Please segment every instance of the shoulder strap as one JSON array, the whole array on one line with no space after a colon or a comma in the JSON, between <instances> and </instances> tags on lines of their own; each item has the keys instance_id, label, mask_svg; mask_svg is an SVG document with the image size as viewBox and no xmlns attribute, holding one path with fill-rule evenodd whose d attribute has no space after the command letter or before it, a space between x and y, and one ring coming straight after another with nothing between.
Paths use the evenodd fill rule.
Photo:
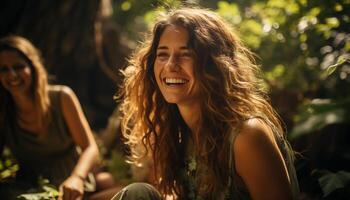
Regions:
<instances>
[{"instance_id":1,"label":"shoulder strap","mask_svg":"<svg viewBox=\"0 0 350 200\"><path fill-rule=\"evenodd\" d=\"M228 194L230 198L238 199L239 190L236 181L235 183L236 172L234 154L234 145L236 138L238 134L239 129L237 128L233 129L232 130L229 137L229 152L230 150L229 157L229 169L231 173L228 174L230 174L228 182Z\"/></svg>"}]
</instances>

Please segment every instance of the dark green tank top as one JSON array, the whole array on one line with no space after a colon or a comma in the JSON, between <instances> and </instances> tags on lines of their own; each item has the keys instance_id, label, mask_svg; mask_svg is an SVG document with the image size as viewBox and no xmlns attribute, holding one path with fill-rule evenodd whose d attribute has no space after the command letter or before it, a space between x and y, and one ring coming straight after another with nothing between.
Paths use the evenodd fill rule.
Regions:
<instances>
[{"instance_id":1,"label":"dark green tank top","mask_svg":"<svg viewBox=\"0 0 350 200\"><path fill-rule=\"evenodd\" d=\"M60 95L62 90L62 86L49 86L49 97L51 101L52 120L50 124L47 133L38 135L24 130L15 123L11 124L7 123L4 131L5 135L5 142L16 158L19 163L20 168L17 177L24 180L33 179L37 180L38 175L49 180L51 184L58 186L70 175L76 164L79 158L79 155L75 144L69 131L62 112L60 99Z\"/></svg>"},{"instance_id":2,"label":"dark green tank top","mask_svg":"<svg viewBox=\"0 0 350 200\"><path fill-rule=\"evenodd\" d=\"M179 175L184 185L187 192L187 196L186 199L193 200L202 200L206 199L202 197L197 193L198 189L196 185L197 176L205 176L205 170L195 171L199 168L205 169L205 167L201 166L199 162L198 164L194 155L193 157L193 153L190 149L187 154L186 165L185 169L181 170ZM230 151L229 160L229 168L232 173L229 178L229 183L226 188L219 193L214 195L215 199L222 200L250 200L251 198L247 189L236 173L234 158L232 154L233 151ZM299 193L299 188L291 150L288 142L278 133L278 129L271 123L267 120L262 117L254 117L261 119L267 123L271 128L274 134L277 144L286 164L291 183L293 199L298 199ZM236 131L231 134L230 143L230 149L232 149L237 135Z\"/></svg>"}]
</instances>

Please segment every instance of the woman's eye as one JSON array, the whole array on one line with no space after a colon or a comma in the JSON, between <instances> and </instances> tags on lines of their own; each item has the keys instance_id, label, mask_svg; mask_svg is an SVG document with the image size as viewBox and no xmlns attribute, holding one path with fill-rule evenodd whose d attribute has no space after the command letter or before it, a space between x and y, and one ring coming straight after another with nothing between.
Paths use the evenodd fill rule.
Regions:
<instances>
[{"instance_id":1,"label":"woman's eye","mask_svg":"<svg viewBox=\"0 0 350 200\"><path fill-rule=\"evenodd\" d=\"M0 73L5 73L9 71L9 68L5 67L0 67Z\"/></svg>"},{"instance_id":2,"label":"woman's eye","mask_svg":"<svg viewBox=\"0 0 350 200\"><path fill-rule=\"evenodd\" d=\"M181 52L180 57L186 59L192 58L192 54L188 52L184 52L186 53L182 53Z\"/></svg>"},{"instance_id":3,"label":"woman's eye","mask_svg":"<svg viewBox=\"0 0 350 200\"><path fill-rule=\"evenodd\" d=\"M14 65L13 68L16 72L17 71L21 70L25 68L25 65L19 64L18 65Z\"/></svg>"},{"instance_id":4,"label":"woman's eye","mask_svg":"<svg viewBox=\"0 0 350 200\"><path fill-rule=\"evenodd\" d=\"M181 57L190 57L191 56L190 53L183 53L182 52Z\"/></svg>"},{"instance_id":5,"label":"woman's eye","mask_svg":"<svg viewBox=\"0 0 350 200\"><path fill-rule=\"evenodd\" d=\"M166 53L158 53L157 56L157 58L161 59L165 59L169 57L170 56Z\"/></svg>"}]
</instances>

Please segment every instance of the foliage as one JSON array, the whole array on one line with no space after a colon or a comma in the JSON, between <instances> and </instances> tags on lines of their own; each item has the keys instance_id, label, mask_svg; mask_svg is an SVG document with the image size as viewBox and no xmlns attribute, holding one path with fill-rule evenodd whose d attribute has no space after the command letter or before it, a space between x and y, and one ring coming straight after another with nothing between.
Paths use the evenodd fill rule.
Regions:
<instances>
[{"instance_id":1,"label":"foliage","mask_svg":"<svg viewBox=\"0 0 350 200\"><path fill-rule=\"evenodd\" d=\"M51 185L48 180L41 177L39 177L37 181L37 183L38 183L36 187L32 187L24 193L18 196L18 199L35 200L46 200L57 199L58 195L58 191L55 186ZM5 147L1 157L0 164L0 184L5 183L3 184L9 183L13 181L19 169L19 166L16 160L11 152L9 148ZM16 188L14 191L17 192Z\"/></svg>"},{"instance_id":2,"label":"foliage","mask_svg":"<svg viewBox=\"0 0 350 200\"><path fill-rule=\"evenodd\" d=\"M115 150L111 152L111 158L105 162L107 162L107 167L110 172L112 172L113 176L114 176L115 180L118 180L118 183L125 184L125 185L132 182L132 178L130 172L130 166L125 160L125 155L116 150Z\"/></svg>"},{"instance_id":3,"label":"foliage","mask_svg":"<svg viewBox=\"0 0 350 200\"><path fill-rule=\"evenodd\" d=\"M306 135L311 135L332 124L349 124L350 118L349 112L350 96L349 84L350 80L350 22L350 0L327 1L319 0L251 0L220 1L202 0L146 0L142 1L130 0L114 1L113 8L114 12L113 18L120 27L121 38L126 41L129 48L134 49L137 43L156 18L158 12L170 7L176 7L182 4L196 4L213 9L235 27L243 40L260 58L260 63L262 67L266 84L276 99L272 99L285 121L292 121L287 124L290 131L289 138L294 141L301 139ZM334 192L345 185L345 181L339 181L342 177L348 177L348 172L342 171L337 172L321 171L313 174L318 178L320 185L323 189L325 196L329 196ZM129 176L127 167L121 154L111 153L111 160L106 161L108 167L118 179L127 180ZM0 168L0 182L13 177L18 169L18 166L5 150L5 157L1 157ZM44 196L52 191L44 186L36 193L37 197L44 192ZM59 36L64 29L58 24L59 29L52 29L55 34L52 36ZM46 51L51 62L55 51ZM35 198L32 194L23 198ZM84 62L87 60L79 59L77 63ZM282 103L277 102L276 97L280 98ZM66 41L61 44L74 44ZM291 98L285 93L289 93L294 96ZM46 40L38 40L46 44ZM55 45L50 45L55 49Z\"/></svg>"},{"instance_id":4,"label":"foliage","mask_svg":"<svg viewBox=\"0 0 350 200\"><path fill-rule=\"evenodd\" d=\"M350 179L350 172L343 171L339 171L335 173L327 170L317 170L317 169L312 172L312 174L318 178L318 181L322 189L323 193L323 197L326 197L333 193L337 190L340 189L345 188L348 183L349 185Z\"/></svg>"},{"instance_id":5,"label":"foliage","mask_svg":"<svg viewBox=\"0 0 350 200\"><path fill-rule=\"evenodd\" d=\"M5 181L14 177L19 168L19 167L11 152L8 148L4 148L4 150L2 153L0 161L0 183Z\"/></svg>"},{"instance_id":6,"label":"foliage","mask_svg":"<svg viewBox=\"0 0 350 200\"><path fill-rule=\"evenodd\" d=\"M145 31L154 20L158 12L167 7L175 7L181 4L192 4L196 2L200 5L210 6L222 16L238 30L243 40L261 59L261 63L264 70L267 85L271 87L271 91L280 90L287 90L294 91L301 96L301 100L313 98L339 98L344 95L350 96L350 92L343 90L350 81L349 75L350 71L349 62L344 62L350 58L349 52L350 48L349 25L350 19L348 15L350 4L347 0L325 2L320 0L313 1L303 0L254 0L244 1L238 0L233 2L225 1L217 1L215 5L212 1L205 0L199 1L159 1L151 0L139 2L126 0L114 5L114 18L123 28L125 35L132 41L138 41ZM339 66L337 72L331 76L325 76L326 72L333 71L335 65Z\"/></svg>"},{"instance_id":7,"label":"foliage","mask_svg":"<svg viewBox=\"0 0 350 200\"><path fill-rule=\"evenodd\" d=\"M350 103L350 98L340 100L336 101L332 101L331 99L315 99L305 105L300 106L299 114L295 116L295 120L297 124L294 126L292 131L289 135L289 139L294 139L301 136L303 134L310 134L323 128L328 125L332 124L343 123L350 123L349 113Z\"/></svg>"},{"instance_id":8,"label":"foliage","mask_svg":"<svg viewBox=\"0 0 350 200\"><path fill-rule=\"evenodd\" d=\"M55 187L55 186L49 184L49 181L40 177L38 180L38 188L34 188L29 191L27 192L29 193L22 194L18 196L18 199L33 200L53 200L58 198L59 194L58 190Z\"/></svg>"},{"instance_id":9,"label":"foliage","mask_svg":"<svg viewBox=\"0 0 350 200\"><path fill-rule=\"evenodd\" d=\"M322 1L290 0L286 1L278 0L268 0L264 1L248 1L249 3L243 7L238 3L228 3L224 1L219 1L217 12L238 28L244 41L261 57L262 62L268 83L274 89L282 89L295 90L304 95L315 95L321 90L333 91L329 94L339 95L333 89L341 89L334 86L338 84L346 85L350 82L349 73L350 66L349 63L340 62L350 58L349 51L350 40L348 26L350 20L347 14L350 6L348 1L330 1L326 2ZM322 82L326 77L322 75L324 71L338 62L340 68L337 75L333 77L327 77L331 80ZM322 94L322 98L326 96Z\"/></svg>"}]
</instances>

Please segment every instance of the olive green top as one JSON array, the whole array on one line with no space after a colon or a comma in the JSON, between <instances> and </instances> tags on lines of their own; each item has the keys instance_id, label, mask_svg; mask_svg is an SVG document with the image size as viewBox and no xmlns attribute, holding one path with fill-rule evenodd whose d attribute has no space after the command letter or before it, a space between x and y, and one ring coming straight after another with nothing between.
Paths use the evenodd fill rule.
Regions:
<instances>
[{"instance_id":1,"label":"olive green top","mask_svg":"<svg viewBox=\"0 0 350 200\"><path fill-rule=\"evenodd\" d=\"M18 126L15 122L11 123L7 120L4 131L4 135L2 134L0 140L5 139L5 143L10 149L19 163L20 170L17 176L17 180L33 181L37 180L38 175L49 180L51 184L58 186L67 178L69 177L75 166L79 158L78 150L75 144L65 121L61 108L60 95L62 90L62 86L51 86L49 89L49 95L51 102L52 119L47 133L43 134L39 134L31 133Z\"/></svg>"},{"instance_id":2,"label":"olive green top","mask_svg":"<svg viewBox=\"0 0 350 200\"><path fill-rule=\"evenodd\" d=\"M199 190L197 187L197 180L199 176L205 176L205 166L204 166L197 162L196 156L195 156L192 151L190 146L187 154L186 169L182 170L180 173L181 178L186 189L188 191L186 199L195 200L202 200L207 198L201 196L197 191ZM228 177L229 181L229 185L223 190L219 194L215 194L215 199L228 200L230 199L235 200L247 200L251 199L249 193L242 180L238 176L235 168L234 157L232 154L233 151L230 151L229 158L229 167L232 172L230 177ZM293 199L298 199L299 193L299 188L296 173L294 166L292 154L289 144L286 139L285 139L278 133L278 129L271 123L270 123L262 117L257 117L263 120L270 125L274 134L276 141L285 161L290 179ZM230 146L232 150L238 131L231 133Z\"/></svg>"}]
</instances>

